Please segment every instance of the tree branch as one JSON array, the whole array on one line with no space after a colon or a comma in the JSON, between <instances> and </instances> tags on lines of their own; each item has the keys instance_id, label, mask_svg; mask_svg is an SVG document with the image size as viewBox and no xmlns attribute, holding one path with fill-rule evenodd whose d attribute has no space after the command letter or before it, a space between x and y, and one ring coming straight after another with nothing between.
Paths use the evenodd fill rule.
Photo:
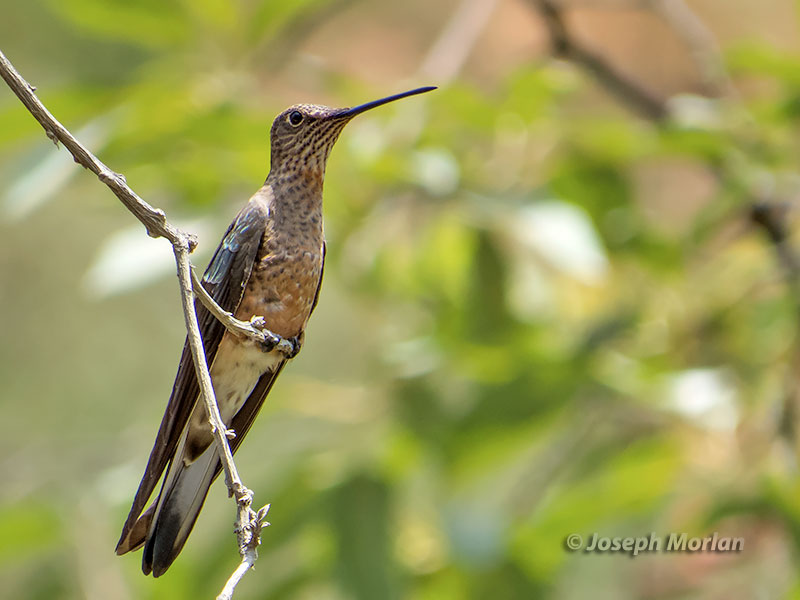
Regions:
<instances>
[{"instance_id":1,"label":"tree branch","mask_svg":"<svg viewBox=\"0 0 800 600\"><path fill-rule=\"evenodd\" d=\"M750 193L748 220L760 228L773 249L776 261L782 270L788 294L794 305L797 319L795 328L791 364L787 378L779 431L800 447L800 378L796 374L800 368L800 260L789 238L789 229L787 225L787 206L756 193ZM588 72L619 99L654 121L661 121L670 116L666 103L655 98L635 82L622 76L608 63L576 42L568 31L563 20L561 4L554 0L528 0L542 15L551 37L555 54L570 60ZM683 0L638 0L637 5L646 7L661 18L685 44L698 69L707 93L739 101L738 93L724 66L717 43L712 33ZM718 181L723 182L730 178L740 179L736 172L741 164L737 161L722 168L710 169Z\"/></svg>"},{"instance_id":2,"label":"tree branch","mask_svg":"<svg viewBox=\"0 0 800 600\"><path fill-rule=\"evenodd\" d=\"M253 493L244 486L238 474L228 442L229 432L223 422L214 393L198 323L193 294L201 289L199 296L206 306L208 301L224 314L200 285L193 289L192 278L193 273L189 255L197 245L195 237L171 225L167 220L164 211L153 207L138 196L127 184L124 176L112 171L79 142L46 108L34 93L35 88L23 79L0 50L0 75L23 104L44 129L48 137L57 144L61 142L77 163L96 174L99 179L110 188L123 204L144 226L151 237L165 237L172 244L175 257L187 336L203 401L223 468L229 495L236 499L238 514L236 529L242 563L235 571L219 598L226 600L230 598L237 583L256 560L263 520L267 513L268 506L255 513L252 509ZM271 340L272 332L255 332ZM218 315L217 311L209 309L213 314Z\"/></svg>"},{"instance_id":3,"label":"tree branch","mask_svg":"<svg viewBox=\"0 0 800 600\"><path fill-rule=\"evenodd\" d=\"M581 2L572 1L568 3L557 0L528 0L543 18L550 34L556 55L572 61L592 74L598 82L620 99L648 118L663 119L669 112L665 101L661 100L639 83L623 75L602 57L585 47L569 33L564 23L563 12L565 7L583 6ZM594 0L588 5L592 8L643 8L662 20L685 45L698 70L705 92L713 96L739 97L737 92L722 62L718 45L711 31L683 0L620 0L617 6L602 6Z\"/></svg>"},{"instance_id":4,"label":"tree branch","mask_svg":"<svg viewBox=\"0 0 800 600\"><path fill-rule=\"evenodd\" d=\"M587 71L612 94L646 118L655 121L664 121L669 115L669 111L665 102L637 82L621 73L609 63L594 52L581 44L570 35L565 24L560 6L552 0L529 0L530 4L541 14L550 35L554 54L571 61Z\"/></svg>"},{"instance_id":5,"label":"tree branch","mask_svg":"<svg viewBox=\"0 0 800 600\"><path fill-rule=\"evenodd\" d=\"M194 237L179 230L168 223L164 212L149 205L127 186L124 176L111 170L83 146L46 108L34 94L35 88L23 79L0 50L0 75L23 104L44 129L46 134L56 145L61 142L70 153L76 162L97 175L100 180L107 185L126 207L146 228L150 237L164 237L174 245L183 242L187 243L191 252L197 244Z\"/></svg>"}]
</instances>

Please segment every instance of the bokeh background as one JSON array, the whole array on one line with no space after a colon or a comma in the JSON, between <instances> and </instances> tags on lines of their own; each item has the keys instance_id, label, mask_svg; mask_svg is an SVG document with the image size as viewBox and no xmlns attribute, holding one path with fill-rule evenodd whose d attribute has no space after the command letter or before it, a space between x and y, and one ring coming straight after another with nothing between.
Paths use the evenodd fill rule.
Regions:
<instances>
[{"instance_id":1,"label":"bokeh background","mask_svg":"<svg viewBox=\"0 0 800 600\"><path fill-rule=\"evenodd\" d=\"M797 462L797 422L800 406L800 272L792 237L800 179L800 16L797 2L733 0L409 0L405 2L241 0L2 0L0 46L54 114L144 197L201 240L193 260L203 267L229 221L268 173L268 131L274 114L297 101L349 106L420 85L439 84L440 90L373 111L347 126L330 159L324 195L328 257L322 294L301 355L286 369L236 460L245 483L272 509L256 569L238 586L237 599L583 599L799 598L800 484ZM232 529L234 506L217 482L188 545L167 575L157 581L140 575L140 556L112 554L171 387L184 334L172 257L167 243L150 239L107 189L52 144L5 86L0 90L0 596L18 599L213 598L238 561ZM567 534L616 536L679 533L745 537L742 553L583 554L564 550Z\"/></svg>"}]
</instances>

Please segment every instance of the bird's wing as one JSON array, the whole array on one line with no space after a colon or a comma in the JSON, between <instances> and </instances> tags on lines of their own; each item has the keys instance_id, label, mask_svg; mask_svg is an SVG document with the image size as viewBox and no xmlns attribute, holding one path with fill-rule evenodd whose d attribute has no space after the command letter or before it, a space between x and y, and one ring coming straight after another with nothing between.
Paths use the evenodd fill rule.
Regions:
<instances>
[{"instance_id":1,"label":"bird's wing","mask_svg":"<svg viewBox=\"0 0 800 600\"><path fill-rule=\"evenodd\" d=\"M264 199L257 194L237 216L227 231L203 276L203 285L215 301L225 310L233 313L239 305L258 253L269 217L269 207ZM185 342L173 389L143 476L117 546L117 553L122 554L137 547L142 542L138 539L129 539L132 530L168 463L172 459L184 427L196 404L199 388L189 345ZM225 332L225 327L196 300L195 306L208 364L212 364L219 344Z\"/></svg>"},{"instance_id":2,"label":"bird's wing","mask_svg":"<svg viewBox=\"0 0 800 600\"><path fill-rule=\"evenodd\" d=\"M309 314L312 314L317 305L321 288L322 280L323 280L325 263L326 258L327 246L324 240L322 244L322 249L321 256L322 262L319 279L312 305L311 309Z\"/></svg>"},{"instance_id":3,"label":"bird's wing","mask_svg":"<svg viewBox=\"0 0 800 600\"><path fill-rule=\"evenodd\" d=\"M205 493L222 470L222 466L219 455L215 452L207 457L205 464L200 458L185 469L181 464L179 473L186 474L189 469L199 469L198 476L202 478L201 493L194 491L199 485L195 482L186 486L191 492L189 503L174 511L172 523L168 523L158 537L148 533L143 558L143 569L146 574L152 572L156 576L163 574L182 549L198 515L205 497ZM229 443L232 453L236 451L249 431L267 396L286 363L287 359L282 359L261 376L241 408L232 418L230 428L236 433ZM135 526L130 536L131 541L142 542L156 512L149 509ZM322 281L326 248L323 242L322 253L322 266L311 310L316 306ZM176 500L177 496L172 496L175 488L171 488L166 499L173 502L173 508L179 505L180 500Z\"/></svg>"}]
</instances>

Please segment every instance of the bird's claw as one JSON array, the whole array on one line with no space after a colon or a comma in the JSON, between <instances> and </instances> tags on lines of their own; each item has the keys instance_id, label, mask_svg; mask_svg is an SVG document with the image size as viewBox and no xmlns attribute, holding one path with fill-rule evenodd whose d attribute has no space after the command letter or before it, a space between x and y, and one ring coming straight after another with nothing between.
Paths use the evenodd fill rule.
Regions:
<instances>
[{"instance_id":1,"label":"bird's claw","mask_svg":"<svg viewBox=\"0 0 800 600\"><path fill-rule=\"evenodd\" d=\"M264 339L261 343L262 349L266 352L270 352L280 345L283 340L283 338L271 332L266 330L262 330L262 334L264 335Z\"/></svg>"},{"instance_id":2,"label":"bird's claw","mask_svg":"<svg viewBox=\"0 0 800 600\"><path fill-rule=\"evenodd\" d=\"M262 348L266 353L276 349L287 359L294 358L299 352L301 348L301 340L299 336L295 336L290 338L285 338L273 332L266 328L266 323L263 317L259 316L255 316L250 319L250 324L261 332L264 337L260 344Z\"/></svg>"},{"instance_id":3,"label":"bird's claw","mask_svg":"<svg viewBox=\"0 0 800 600\"><path fill-rule=\"evenodd\" d=\"M263 344L264 348L268 351L276 350L282 354L285 359L292 359L300 352L301 344L297 336L289 338L284 338L279 336L275 336L275 340L271 339Z\"/></svg>"},{"instance_id":4,"label":"bird's claw","mask_svg":"<svg viewBox=\"0 0 800 600\"><path fill-rule=\"evenodd\" d=\"M291 359L295 357L299 352L301 348L301 344L300 340L298 336L294 336L288 339L286 338L282 339L283 344L281 348L280 348L286 359Z\"/></svg>"},{"instance_id":5,"label":"bird's claw","mask_svg":"<svg viewBox=\"0 0 800 600\"><path fill-rule=\"evenodd\" d=\"M269 352L276 350L282 354L287 359L292 359L298 354L301 348L301 344L297 336L289 338L284 338L268 331L263 331L265 340L260 343L262 348L265 352Z\"/></svg>"}]
</instances>

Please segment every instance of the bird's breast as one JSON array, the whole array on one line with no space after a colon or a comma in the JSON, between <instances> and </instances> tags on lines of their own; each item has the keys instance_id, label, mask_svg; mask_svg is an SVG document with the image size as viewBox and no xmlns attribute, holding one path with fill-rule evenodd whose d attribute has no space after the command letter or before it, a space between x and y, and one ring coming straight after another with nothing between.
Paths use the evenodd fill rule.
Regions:
<instances>
[{"instance_id":1,"label":"bird's breast","mask_svg":"<svg viewBox=\"0 0 800 600\"><path fill-rule=\"evenodd\" d=\"M299 335L304 329L311 312L322 272L322 248L316 250L296 249L267 254L255 266L247 285L246 290L235 316L240 319L247 320L254 316L264 316L268 329L283 337L293 337Z\"/></svg>"}]
</instances>

